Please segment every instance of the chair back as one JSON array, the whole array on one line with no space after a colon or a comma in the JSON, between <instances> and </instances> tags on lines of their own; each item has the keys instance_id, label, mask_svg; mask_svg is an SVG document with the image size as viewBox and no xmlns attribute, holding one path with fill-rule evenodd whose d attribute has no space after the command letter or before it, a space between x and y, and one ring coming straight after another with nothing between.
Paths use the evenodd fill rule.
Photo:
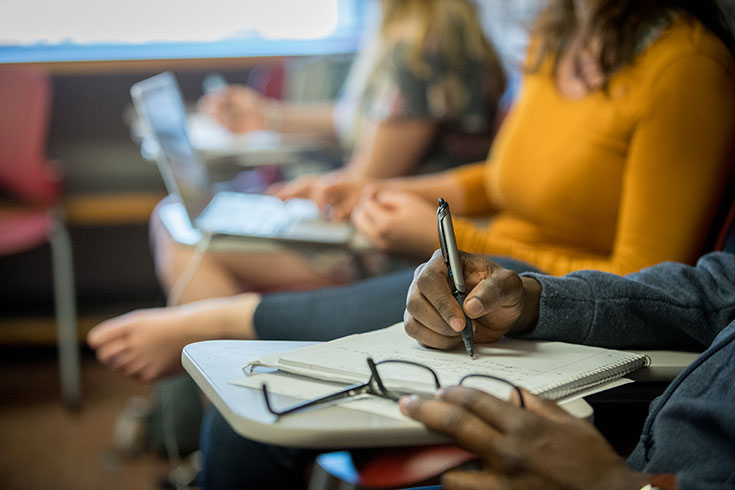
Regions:
<instances>
[{"instance_id":1,"label":"chair back","mask_svg":"<svg viewBox=\"0 0 735 490\"><path fill-rule=\"evenodd\" d=\"M0 188L13 196L27 202L51 203L59 196L60 176L54 166L46 157L46 142L51 109L51 86L49 78L41 71L28 67L0 66Z\"/></svg>"},{"instance_id":2,"label":"chair back","mask_svg":"<svg viewBox=\"0 0 735 490\"><path fill-rule=\"evenodd\" d=\"M716 241L714 247L713 247L715 251L725 251L731 253L735 253L735 201L730 206L729 210L723 222Z\"/></svg>"}]
</instances>

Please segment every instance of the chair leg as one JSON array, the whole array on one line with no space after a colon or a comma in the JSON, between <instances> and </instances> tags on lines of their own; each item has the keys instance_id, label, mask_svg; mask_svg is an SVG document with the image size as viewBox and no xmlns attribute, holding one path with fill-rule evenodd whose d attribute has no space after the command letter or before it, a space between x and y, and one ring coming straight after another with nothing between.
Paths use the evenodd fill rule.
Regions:
<instances>
[{"instance_id":1,"label":"chair leg","mask_svg":"<svg viewBox=\"0 0 735 490\"><path fill-rule=\"evenodd\" d=\"M64 402L70 408L76 408L81 400L81 365L78 336L75 286L74 282L72 250L70 237L67 229L61 219L56 217L54 230L50 239L51 245L57 337L61 390Z\"/></svg>"},{"instance_id":2,"label":"chair leg","mask_svg":"<svg viewBox=\"0 0 735 490\"><path fill-rule=\"evenodd\" d=\"M307 490L357 490L358 488L355 482L359 479L359 475L353 463L351 455L349 451L337 451L339 452L323 453L318 456L313 466L311 476Z\"/></svg>"}]
</instances>

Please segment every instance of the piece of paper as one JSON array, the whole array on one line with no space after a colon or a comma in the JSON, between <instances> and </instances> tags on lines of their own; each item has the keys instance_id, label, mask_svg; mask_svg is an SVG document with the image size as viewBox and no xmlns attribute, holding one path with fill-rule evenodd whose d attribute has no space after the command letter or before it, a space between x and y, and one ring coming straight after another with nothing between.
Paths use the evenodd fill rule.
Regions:
<instances>
[{"instance_id":1,"label":"piece of paper","mask_svg":"<svg viewBox=\"0 0 735 490\"><path fill-rule=\"evenodd\" d=\"M534 393L554 399L563 397L580 390L618 378L647 363L645 356L614 350L568 343L504 339L496 343L476 346L476 360L470 359L461 347L451 351L443 351L422 347L413 339L406 335L401 323L385 329L351 336L324 343L252 360L247 366L267 366L318 379L346 383L366 380L370 374L366 359L371 356L376 362L386 359L410 360L431 367L439 376L442 386L457 384L462 376L472 373L488 374L501 377ZM413 369L409 368L404 371L396 370L396 376L405 386L423 392L419 379L412 378Z\"/></svg>"}]
</instances>

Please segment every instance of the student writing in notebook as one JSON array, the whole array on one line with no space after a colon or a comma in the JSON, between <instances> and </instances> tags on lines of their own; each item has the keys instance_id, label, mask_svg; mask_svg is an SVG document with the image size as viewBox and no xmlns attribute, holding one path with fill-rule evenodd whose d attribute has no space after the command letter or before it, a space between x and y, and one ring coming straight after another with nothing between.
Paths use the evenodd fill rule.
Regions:
<instances>
[{"instance_id":1,"label":"student writing in notebook","mask_svg":"<svg viewBox=\"0 0 735 490\"><path fill-rule=\"evenodd\" d=\"M498 488L641 489L648 483L663 489L731 489L735 478L735 370L735 254L720 252L706 255L693 267L668 262L624 277L593 271L581 271L559 278L530 273L519 276L484 256L465 254L462 259L469 292L463 310L473 319L477 339L491 341L509 333L525 338L560 340L615 348L706 349L696 361L669 385L664 394L653 402L638 445L625 463L588 422L574 418L550 402L524 392L525 410L473 390L455 387L441 391L434 402L411 398L400 401L403 413L451 436L486 462L482 471L448 473L444 479L445 489ZM405 317L405 330L424 345L442 349L459 344L464 315L452 298L443 261L437 254L428 263L418 268L409 292Z\"/></svg>"},{"instance_id":2,"label":"student writing in notebook","mask_svg":"<svg viewBox=\"0 0 735 490\"><path fill-rule=\"evenodd\" d=\"M588 421L574 418L550 402L524 392L525 409L472 390L452 386L439 392L435 402L411 398L400 400L403 413L445 433L486 462L481 472L451 472L444 478L444 489L508 489L639 490L650 482L665 490L730 489L735 478L735 384L735 254L720 252L704 255L695 267L669 262L625 276L589 270L556 277L533 273L518 274L503 268L486 256L462 254L468 295L463 308L473 320L477 342L490 342L506 334L532 339L559 340L613 348L705 350L653 404L639 444L625 462ZM205 488L237 488L239 482L248 481L258 488L300 488L305 486L305 473L319 451L264 445L237 435L217 411L210 409L202 433ZM424 345L440 349L459 345L462 313L449 290L444 262L438 252L428 263L418 268L406 301L405 330Z\"/></svg>"}]
</instances>

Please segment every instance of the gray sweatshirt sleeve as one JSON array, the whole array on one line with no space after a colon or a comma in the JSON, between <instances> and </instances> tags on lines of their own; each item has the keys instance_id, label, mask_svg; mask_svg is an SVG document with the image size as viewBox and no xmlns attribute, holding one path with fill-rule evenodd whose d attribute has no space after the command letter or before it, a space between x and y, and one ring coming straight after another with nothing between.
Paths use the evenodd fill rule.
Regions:
<instances>
[{"instance_id":1,"label":"gray sweatshirt sleeve","mask_svg":"<svg viewBox=\"0 0 735 490\"><path fill-rule=\"evenodd\" d=\"M735 316L735 255L722 252L707 254L693 267L676 263L663 263L626 276L622 276L596 271L578 271L562 277L554 277L537 274L526 274L537 279L542 285L539 320L534 330L522 336L524 338L549 339L614 348L643 348L700 350L709 345L714 338Z\"/></svg>"}]
</instances>

